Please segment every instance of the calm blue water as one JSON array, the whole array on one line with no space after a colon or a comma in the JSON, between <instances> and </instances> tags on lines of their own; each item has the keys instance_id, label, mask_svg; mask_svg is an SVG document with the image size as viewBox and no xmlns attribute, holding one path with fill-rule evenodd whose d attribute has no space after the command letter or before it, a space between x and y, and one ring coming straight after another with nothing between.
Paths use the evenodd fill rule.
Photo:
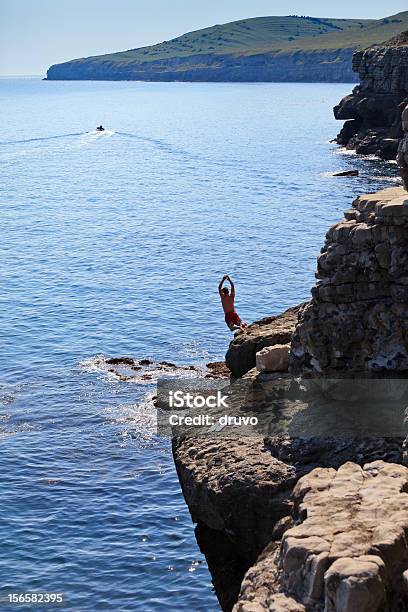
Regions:
<instances>
[{"instance_id":1,"label":"calm blue water","mask_svg":"<svg viewBox=\"0 0 408 612\"><path fill-rule=\"evenodd\" d=\"M125 355L196 364L223 357L230 337L222 318L217 291L218 279L228 271L236 281L239 313L248 321L277 312L308 297L318 253L328 226L340 218L356 194L394 184L386 175L395 175L395 166L342 154L328 142L341 127L332 118L331 109L352 85L300 84L179 84L79 82L45 82L35 79L0 80L3 125L0 137L1 187L0 296L1 367L0 408L0 596L16 590L65 592L68 610L160 611L165 610L218 611L205 562L196 546L191 521L179 488L168 441L154 436L154 413L146 397L155 387L115 381L91 366L96 355ZM358 167L363 175L357 179L333 179L324 173ZM101 122L112 131L102 137L88 132Z\"/></svg>"}]
</instances>

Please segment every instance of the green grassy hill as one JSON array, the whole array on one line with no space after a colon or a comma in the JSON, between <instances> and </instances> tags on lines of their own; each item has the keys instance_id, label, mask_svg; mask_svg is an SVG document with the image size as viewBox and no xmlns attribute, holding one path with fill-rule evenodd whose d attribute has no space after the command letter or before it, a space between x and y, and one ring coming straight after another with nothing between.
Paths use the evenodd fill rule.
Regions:
<instances>
[{"instance_id":1,"label":"green grassy hill","mask_svg":"<svg viewBox=\"0 0 408 612\"><path fill-rule=\"evenodd\" d=\"M307 38L314 38L344 30L355 32L376 23L375 21L335 20L324 20L289 16L287 17L259 17L215 26L185 34L177 38L151 46L107 55L101 57L115 61L124 61L128 60L144 62L160 59L200 54L250 53L268 49L279 49L296 47L301 48Z\"/></svg>"},{"instance_id":2,"label":"green grassy hill","mask_svg":"<svg viewBox=\"0 0 408 612\"><path fill-rule=\"evenodd\" d=\"M329 52L326 64L348 62L352 50L380 43L408 29L408 11L390 17L379 20L331 19L294 16L252 18L215 26L188 33L174 39L150 46L120 52L80 59L53 66L48 71L47 78L85 78L168 80L262 80L259 65L255 72L256 78L252 79L250 69L255 57L264 57L269 69L264 70L265 77L271 77L271 60L279 56L288 58L304 53L312 61L324 61L324 53ZM236 71L237 63L242 65L241 74ZM333 57L333 51L339 52L337 56Z\"/></svg>"}]
</instances>

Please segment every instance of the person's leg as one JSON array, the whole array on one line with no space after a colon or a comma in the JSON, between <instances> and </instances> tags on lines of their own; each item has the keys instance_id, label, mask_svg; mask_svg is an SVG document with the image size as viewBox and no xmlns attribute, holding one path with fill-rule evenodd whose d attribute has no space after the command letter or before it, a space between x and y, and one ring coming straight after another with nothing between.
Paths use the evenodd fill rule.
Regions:
<instances>
[{"instance_id":1,"label":"person's leg","mask_svg":"<svg viewBox=\"0 0 408 612\"><path fill-rule=\"evenodd\" d=\"M235 322L230 324L229 329L232 331L239 331L237 330L243 331L246 329L247 325L247 324L240 321L239 322Z\"/></svg>"},{"instance_id":2,"label":"person's leg","mask_svg":"<svg viewBox=\"0 0 408 612\"><path fill-rule=\"evenodd\" d=\"M241 326L238 326L234 324L231 324L233 325L229 326L230 331L238 331L238 330L242 331L242 330Z\"/></svg>"},{"instance_id":3,"label":"person's leg","mask_svg":"<svg viewBox=\"0 0 408 612\"><path fill-rule=\"evenodd\" d=\"M244 330L247 326L247 324L241 320L241 319L237 313L234 323L239 329Z\"/></svg>"},{"instance_id":4,"label":"person's leg","mask_svg":"<svg viewBox=\"0 0 408 612\"><path fill-rule=\"evenodd\" d=\"M230 321L226 316L226 321L227 325L231 332L232 331L236 331L240 330L243 331L247 326L246 322L242 322L242 321L237 313L233 313L234 316L232 316Z\"/></svg>"}]
</instances>

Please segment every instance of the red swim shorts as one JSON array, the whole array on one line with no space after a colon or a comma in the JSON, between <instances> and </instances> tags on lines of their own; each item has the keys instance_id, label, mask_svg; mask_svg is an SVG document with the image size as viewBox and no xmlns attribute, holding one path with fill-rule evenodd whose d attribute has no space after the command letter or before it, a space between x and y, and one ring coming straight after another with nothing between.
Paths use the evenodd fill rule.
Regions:
<instances>
[{"instance_id":1,"label":"red swim shorts","mask_svg":"<svg viewBox=\"0 0 408 612\"><path fill-rule=\"evenodd\" d=\"M237 325L237 326L241 325L241 320L237 312L233 311L234 312L229 312L225 314L225 321L228 327L230 327L233 325Z\"/></svg>"}]
</instances>

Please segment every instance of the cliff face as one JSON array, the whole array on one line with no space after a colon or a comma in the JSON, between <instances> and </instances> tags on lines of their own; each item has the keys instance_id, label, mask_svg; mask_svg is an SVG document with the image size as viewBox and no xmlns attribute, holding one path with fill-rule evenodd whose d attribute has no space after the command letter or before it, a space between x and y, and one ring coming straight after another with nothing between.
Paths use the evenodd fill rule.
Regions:
<instances>
[{"instance_id":1,"label":"cliff face","mask_svg":"<svg viewBox=\"0 0 408 612\"><path fill-rule=\"evenodd\" d=\"M397 612L408 609L408 550L406 536L408 532L408 471L401 438L320 436L304 437L277 435L230 438L215 437L179 438L173 440L173 454L183 493L196 527L197 542L207 559L217 595L224 611L251 612L266 610L272 612ZM405 376L408 368L408 194L401 187L357 198L345 219L329 229L324 246L318 260L317 284L312 290L312 300L301 307L253 325L253 329L237 335L231 344L229 361L235 376L251 368L256 346L274 344L282 333L290 334L295 323L291 344L291 369L296 374L326 375L333 378L341 372L371 374L379 371ZM265 409L255 393L270 375L251 370L243 377L250 382L259 414Z\"/></svg>"},{"instance_id":2,"label":"cliff face","mask_svg":"<svg viewBox=\"0 0 408 612\"><path fill-rule=\"evenodd\" d=\"M330 228L318 259L317 284L312 290L312 299L302 311L292 339L291 354L291 367L294 372L310 372L318 375L343 371L369 373L393 371L398 372L408 372L408 194L402 187L383 190L375 194L358 197L353 204L353 208L345 213L345 219Z\"/></svg>"},{"instance_id":3,"label":"cliff face","mask_svg":"<svg viewBox=\"0 0 408 612\"><path fill-rule=\"evenodd\" d=\"M337 138L338 143L361 154L374 154L385 159L395 159L399 141L402 136L401 121L402 110L408 102L408 32L390 41L387 45L377 46L361 51L355 52L353 56L353 70L359 75L360 81L351 94L342 99L340 103L333 109L336 119L347 120Z\"/></svg>"},{"instance_id":4,"label":"cliff face","mask_svg":"<svg viewBox=\"0 0 408 612\"><path fill-rule=\"evenodd\" d=\"M196 535L199 545L206 557L218 598L224 610L231 610L237 600L243 576L270 540L275 523L284 516L289 514L291 509L290 494L291 488L297 480L295 468L272 456L260 438L233 439L217 438L200 438L174 439L173 444L174 459L182 489L193 520L197 524Z\"/></svg>"},{"instance_id":5,"label":"cliff face","mask_svg":"<svg viewBox=\"0 0 408 612\"><path fill-rule=\"evenodd\" d=\"M376 529L382 534L385 526L394 522L401 502L407 506L407 495L400 496L402 488L408 480L408 469L397 465L387 472L393 480L387 482L380 478L368 488L366 498L359 498L364 477L359 466L368 461L402 461L401 448L392 440L321 439L219 438L191 438L173 440L174 459L184 496L196 527L197 541L208 562L217 596L224 611L245 612L305 612L304 603L317 605L306 609L320 611L325 595L324 574L336 559L345 561L349 576L354 576L353 558L368 554L373 547L366 530L375 520L378 509ZM408 566L408 550L405 544L399 558L389 562L393 571L380 586L382 595L392 582L392 589L401 588L402 573ZM328 607L332 612L357 610L384 611L379 600L379 607ZM363 527L369 505L374 502L373 513L368 524ZM404 530L398 527L396 549L404 541ZM382 518L392 507L395 517L385 524ZM306 503L316 517L302 524L307 515ZM336 536L337 550L329 557L327 553ZM364 580L357 574L354 582L364 591ZM332 597L336 591L334 578L328 584ZM380 501L386 488L388 501L380 508ZM336 493L330 483L340 467L339 474L336 478ZM341 467L346 461L352 461L347 470ZM382 547L387 552L387 543L383 537ZM350 520L359 511L358 520ZM350 472L353 476L349 484Z\"/></svg>"},{"instance_id":6,"label":"cliff face","mask_svg":"<svg viewBox=\"0 0 408 612\"><path fill-rule=\"evenodd\" d=\"M234 612L245 612L267 610L275 612L395 612L408 609L408 548L405 534L408 527L408 468L376 460L362 467L349 462L337 469L316 469L297 483L293 493L295 526L285 530L280 543L273 542L265 549L255 565L247 572Z\"/></svg>"},{"instance_id":7,"label":"cliff face","mask_svg":"<svg viewBox=\"0 0 408 612\"><path fill-rule=\"evenodd\" d=\"M240 54L203 54L170 58L147 62L123 62L122 64L112 61L95 58L76 60L51 66L47 73L47 80L131 80L160 81L253 82L352 82L356 80L356 76L351 67L352 49L345 49L304 52L298 51L290 53L276 52L248 55Z\"/></svg>"}]
</instances>

